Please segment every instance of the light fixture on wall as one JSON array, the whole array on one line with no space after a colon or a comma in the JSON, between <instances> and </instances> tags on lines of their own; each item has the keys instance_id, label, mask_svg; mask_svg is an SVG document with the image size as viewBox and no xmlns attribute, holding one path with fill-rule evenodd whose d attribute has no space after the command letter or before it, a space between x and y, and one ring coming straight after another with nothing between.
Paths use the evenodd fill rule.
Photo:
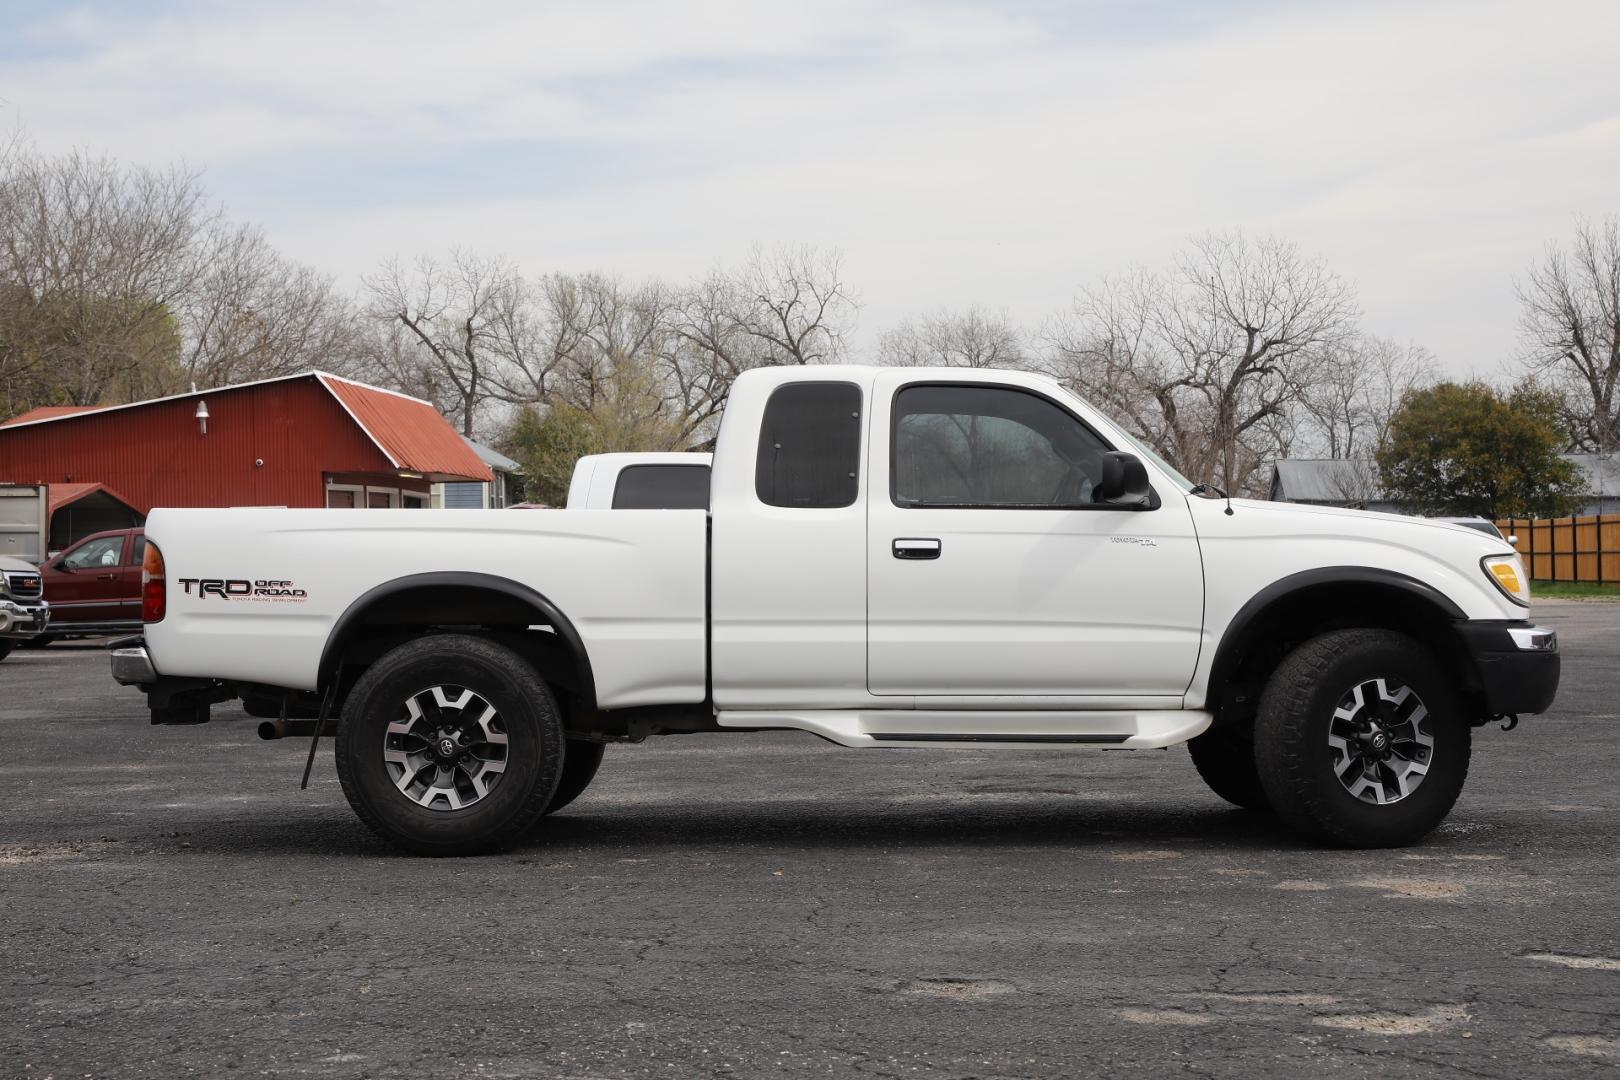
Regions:
<instances>
[{"instance_id":1,"label":"light fixture on wall","mask_svg":"<svg viewBox=\"0 0 1620 1080\"><path fill-rule=\"evenodd\" d=\"M208 422L210 415L208 408L205 401L199 401L196 409L195 416L199 424L200 432L205 437L208 431Z\"/></svg>"}]
</instances>

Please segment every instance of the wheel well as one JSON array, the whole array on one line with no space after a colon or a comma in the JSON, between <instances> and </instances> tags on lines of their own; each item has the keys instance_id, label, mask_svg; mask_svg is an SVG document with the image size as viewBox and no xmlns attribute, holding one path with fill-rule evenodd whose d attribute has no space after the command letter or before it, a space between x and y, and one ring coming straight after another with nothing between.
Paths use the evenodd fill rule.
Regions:
<instances>
[{"instance_id":1,"label":"wheel well","mask_svg":"<svg viewBox=\"0 0 1620 1080\"><path fill-rule=\"evenodd\" d=\"M1430 648L1445 671L1451 675L1471 709L1480 703L1482 689L1471 659L1453 625L1459 614L1420 591L1389 581L1348 580L1306 584L1239 612L1218 648L1209 684L1208 705L1220 726L1251 722L1266 681L1285 656L1304 641L1330 631L1365 627L1391 630L1408 635Z\"/></svg>"},{"instance_id":2,"label":"wheel well","mask_svg":"<svg viewBox=\"0 0 1620 1080\"><path fill-rule=\"evenodd\" d=\"M339 703L366 667L403 642L434 633L451 631L477 634L503 643L528 660L558 695L564 711L593 711L596 706L594 679L587 653L574 625L546 597L522 584L489 575L456 573L414 575L375 587L352 603L335 624L322 655L319 680L323 693L336 679Z\"/></svg>"}]
</instances>

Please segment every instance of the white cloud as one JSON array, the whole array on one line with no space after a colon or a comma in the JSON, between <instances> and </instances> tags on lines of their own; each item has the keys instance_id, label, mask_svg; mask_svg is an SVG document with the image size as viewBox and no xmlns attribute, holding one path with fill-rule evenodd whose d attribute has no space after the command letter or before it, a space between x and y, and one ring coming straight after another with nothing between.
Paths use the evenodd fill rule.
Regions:
<instances>
[{"instance_id":1,"label":"white cloud","mask_svg":"<svg viewBox=\"0 0 1620 1080\"><path fill-rule=\"evenodd\" d=\"M89 145L145 161L180 157L211 167L218 196L264 223L288 252L353 279L387 254L459 244L509 253L536 270L606 267L625 273L690 273L759 242L806 241L845 249L851 281L866 300L863 340L909 312L979 302L1036 322L1097 274L1136 261L1161 261L1186 233L1234 225L1292 236L1359 284L1370 328L1430 345L1453 370L1492 373L1514 352L1513 277L1578 214L1620 211L1612 179L1620 169L1620 100L1607 73L1620 15L1613 3L1292 5L1207 15L1202 5L1096 3L1079 9L910 3L738 4L420 4L381 15L362 5L262 5L254 9L176 8L154 18L79 12L23 28L24 54L0 59L0 94L45 146ZM366 161L388 176L352 176L336 191L323 164ZM424 159L447 163L445 187L412 175Z\"/></svg>"}]
</instances>

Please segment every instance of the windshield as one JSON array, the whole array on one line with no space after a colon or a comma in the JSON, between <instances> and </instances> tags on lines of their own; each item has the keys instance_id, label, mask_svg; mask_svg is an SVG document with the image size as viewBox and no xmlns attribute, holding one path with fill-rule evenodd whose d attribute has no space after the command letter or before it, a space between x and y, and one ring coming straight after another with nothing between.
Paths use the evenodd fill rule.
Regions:
<instances>
[{"instance_id":1,"label":"windshield","mask_svg":"<svg viewBox=\"0 0 1620 1080\"><path fill-rule=\"evenodd\" d=\"M1153 462L1164 472L1180 485L1184 494L1195 485L1171 466L1158 454L1123 428L1116 428L1141 454Z\"/></svg>"},{"instance_id":2,"label":"windshield","mask_svg":"<svg viewBox=\"0 0 1620 1080\"><path fill-rule=\"evenodd\" d=\"M1459 525L1473 530L1478 531L1499 539L1503 538L1501 533L1497 526L1487 520L1461 520L1451 519L1450 523Z\"/></svg>"}]
</instances>

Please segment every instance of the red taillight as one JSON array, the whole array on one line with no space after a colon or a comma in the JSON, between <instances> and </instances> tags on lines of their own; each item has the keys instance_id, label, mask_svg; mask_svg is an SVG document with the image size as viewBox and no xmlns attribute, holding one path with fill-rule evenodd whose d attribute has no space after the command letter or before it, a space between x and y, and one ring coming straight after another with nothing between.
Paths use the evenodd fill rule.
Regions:
<instances>
[{"instance_id":1,"label":"red taillight","mask_svg":"<svg viewBox=\"0 0 1620 1080\"><path fill-rule=\"evenodd\" d=\"M160 550L149 538L146 543L142 569L142 618L145 623L159 622L164 618L166 606L166 586L164 561Z\"/></svg>"}]
</instances>

